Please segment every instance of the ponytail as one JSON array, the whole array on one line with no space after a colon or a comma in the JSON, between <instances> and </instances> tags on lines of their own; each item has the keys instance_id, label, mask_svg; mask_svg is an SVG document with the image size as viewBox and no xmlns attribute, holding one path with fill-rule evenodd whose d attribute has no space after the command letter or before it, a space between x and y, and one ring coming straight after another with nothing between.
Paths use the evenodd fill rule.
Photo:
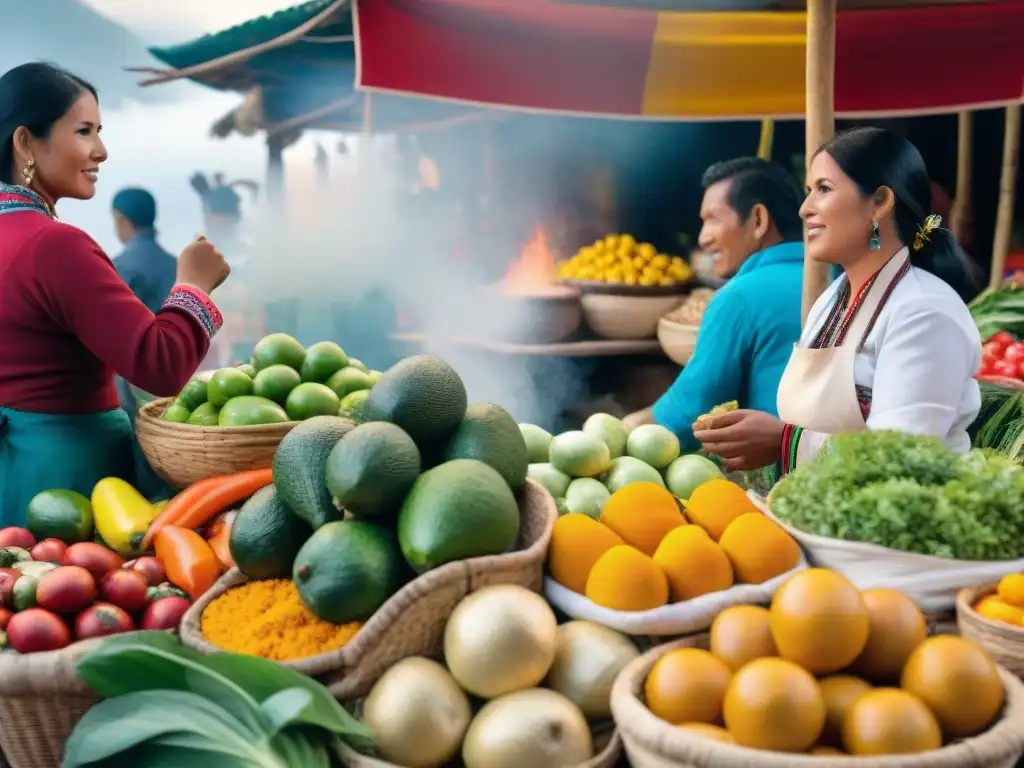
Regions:
<instances>
[{"instance_id":1,"label":"ponytail","mask_svg":"<svg viewBox=\"0 0 1024 768\"><path fill-rule=\"evenodd\" d=\"M971 261L948 229L937 227L928 232L927 237L920 239L920 248L915 248L918 243L918 233L924 226L924 220L914 223L911 232L910 217L905 213L912 207L907 204L900 206L897 200L896 226L901 239L909 247L911 264L936 276L949 285L966 303L975 297L979 291L981 282L978 268Z\"/></svg>"}]
</instances>

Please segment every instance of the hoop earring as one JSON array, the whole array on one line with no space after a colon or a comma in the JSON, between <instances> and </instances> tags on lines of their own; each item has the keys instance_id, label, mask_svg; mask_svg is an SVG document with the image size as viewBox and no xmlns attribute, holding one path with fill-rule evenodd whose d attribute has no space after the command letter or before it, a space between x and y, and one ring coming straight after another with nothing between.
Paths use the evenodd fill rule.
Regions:
<instances>
[{"instance_id":1,"label":"hoop earring","mask_svg":"<svg viewBox=\"0 0 1024 768\"><path fill-rule=\"evenodd\" d=\"M34 160L29 160L22 172L26 187L31 185L36 173Z\"/></svg>"},{"instance_id":2,"label":"hoop earring","mask_svg":"<svg viewBox=\"0 0 1024 768\"><path fill-rule=\"evenodd\" d=\"M877 222L872 222L872 233L869 242L869 250L874 251L879 251L881 246L879 232L879 226Z\"/></svg>"}]
</instances>

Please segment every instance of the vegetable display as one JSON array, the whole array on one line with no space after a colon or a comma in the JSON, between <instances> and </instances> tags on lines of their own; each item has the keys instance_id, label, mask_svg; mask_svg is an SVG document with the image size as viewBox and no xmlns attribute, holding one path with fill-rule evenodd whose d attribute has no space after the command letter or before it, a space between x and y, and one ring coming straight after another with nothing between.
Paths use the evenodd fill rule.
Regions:
<instances>
[{"instance_id":1,"label":"vegetable display","mask_svg":"<svg viewBox=\"0 0 1024 768\"><path fill-rule=\"evenodd\" d=\"M992 376L1015 380L1024 380L1024 342L1018 341L1011 335L1004 331L1000 331L983 344L982 351L982 362L978 372L979 377Z\"/></svg>"},{"instance_id":2,"label":"vegetable display","mask_svg":"<svg viewBox=\"0 0 1024 768\"><path fill-rule=\"evenodd\" d=\"M1016 338L1024 337L1024 288L1011 282L992 289L987 289L969 303L969 309L982 339L987 341L1003 331Z\"/></svg>"},{"instance_id":3,"label":"vegetable display","mask_svg":"<svg viewBox=\"0 0 1024 768\"><path fill-rule=\"evenodd\" d=\"M950 454L940 440L895 432L865 430L832 438L819 457L782 480L771 494L771 511L779 520L807 533L852 541L868 542L899 550L962 560L987 561L1017 559L1024 553L1021 531L1024 524L1024 467L991 451L975 450L963 455Z\"/></svg>"}]
</instances>

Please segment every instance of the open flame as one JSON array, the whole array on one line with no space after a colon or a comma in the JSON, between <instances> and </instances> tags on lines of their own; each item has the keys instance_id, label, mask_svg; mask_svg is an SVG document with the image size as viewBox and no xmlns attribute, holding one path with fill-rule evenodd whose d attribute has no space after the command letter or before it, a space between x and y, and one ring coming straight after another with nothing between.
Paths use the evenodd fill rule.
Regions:
<instances>
[{"instance_id":1,"label":"open flame","mask_svg":"<svg viewBox=\"0 0 1024 768\"><path fill-rule=\"evenodd\" d=\"M557 262L548 245L547 235L539 224L535 224L532 238L525 243L517 260L510 265L501 282L503 292L527 294L544 293L546 289L556 286L557 270Z\"/></svg>"}]
</instances>

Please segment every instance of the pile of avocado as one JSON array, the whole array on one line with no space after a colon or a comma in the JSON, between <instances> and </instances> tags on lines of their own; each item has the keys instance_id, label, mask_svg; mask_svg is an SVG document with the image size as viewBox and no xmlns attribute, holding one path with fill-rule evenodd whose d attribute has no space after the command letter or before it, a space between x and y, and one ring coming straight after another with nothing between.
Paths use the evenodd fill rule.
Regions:
<instances>
[{"instance_id":1,"label":"pile of avocado","mask_svg":"<svg viewBox=\"0 0 1024 768\"><path fill-rule=\"evenodd\" d=\"M250 363L237 367L224 368L191 379L162 417L163 421L201 426L234 427L300 421L323 415L341 415L350 417L358 412L369 391L383 374L369 369L359 360L348 357L339 345L330 341L317 342L306 349L294 338L286 334L272 334L257 342Z\"/></svg>"},{"instance_id":2,"label":"pile of avocado","mask_svg":"<svg viewBox=\"0 0 1024 768\"><path fill-rule=\"evenodd\" d=\"M293 578L303 602L318 618L337 624L367 620L408 579L455 560L505 553L516 546L520 520L517 498L526 481L528 459L526 444L516 422L502 407L489 403L468 404L465 385L454 369L439 357L420 355L400 361L383 375L368 394L355 420L319 415L295 427L280 443L273 460L273 483L252 497L237 514L230 535L230 554L241 571L252 579Z\"/></svg>"}]
</instances>

